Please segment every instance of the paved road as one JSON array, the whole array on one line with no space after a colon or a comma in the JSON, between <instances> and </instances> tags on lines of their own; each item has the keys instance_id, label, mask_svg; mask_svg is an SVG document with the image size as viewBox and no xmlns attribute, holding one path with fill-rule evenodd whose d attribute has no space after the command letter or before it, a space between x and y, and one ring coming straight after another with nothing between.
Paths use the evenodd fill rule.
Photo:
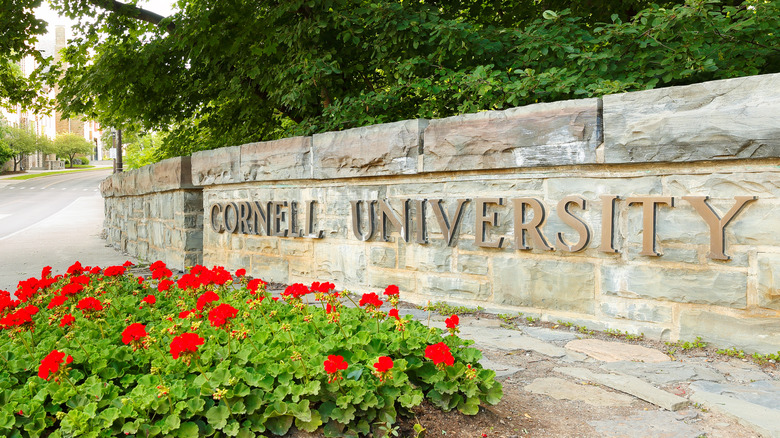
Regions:
<instances>
[{"instance_id":1,"label":"paved road","mask_svg":"<svg viewBox=\"0 0 780 438\"><path fill-rule=\"evenodd\" d=\"M55 273L62 272L76 260L80 260L83 264L104 266L123 262L128 258L107 246L100 237L104 218L103 201L99 191L99 183L111 173L109 169L41 177L23 181L0 180L0 289L14 291L19 280L39 275L43 266L52 266Z\"/></svg>"}]
</instances>

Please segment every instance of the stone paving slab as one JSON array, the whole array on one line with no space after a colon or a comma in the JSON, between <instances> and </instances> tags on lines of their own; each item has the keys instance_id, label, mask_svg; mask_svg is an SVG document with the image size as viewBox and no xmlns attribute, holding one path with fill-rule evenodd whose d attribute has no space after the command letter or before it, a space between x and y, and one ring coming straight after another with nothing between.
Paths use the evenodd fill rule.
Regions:
<instances>
[{"instance_id":1,"label":"stone paving slab","mask_svg":"<svg viewBox=\"0 0 780 438\"><path fill-rule=\"evenodd\" d=\"M676 411L688 405L688 401L682 398L659 389L642 380L632 376L612 374L599 374L583 368L571 367L555 367L554 371L574 377L598 383L629 394L670 411Z\"/></svg>"},{"instance_id":2,"label":"stone paving slab","mask_svg":"<svg viewBox=\"0 0 780 438\"><path fill-rule=\"evenodd\" d=\"M615 438L696 438L702 436L703 432L699 427L682 422L687 417L666 411L644 411L632 416L623 418L615 418L596 421L587 422L598 432L599 436Z\"/></svg>"},{"instance_id":3,"label":"stone paving slab","mask_svg":"<svg viewBox=\"0 0 780 438\"><path fill-rule=\"evenodd\" d=\"M523 332L538 339L546 342L569 341L577 339L579 335L558 330L554 330L546 328L536 327L524 327Z\"/></svg>"},{"instance_id":4,"label":"stone paving slab","mask_svg":"<svg viewBox=\"0 0 780 438\"><path fill-rule=\"evenodd\" d=\"M690 400L696 403L700 403L704 407L713 411L732 417L739 423L756 431L765 437L772 438L780 437L780 410L769 408L732 397L699 389L691 395Z\"/></svg>"},{"instance_id":5,"label":"stone paving slab","mask_svg":"<svg viewBox=\"0 0 780 438\"><path fill-rule=\"evenodd\" d=\"M606 341L595 339L582 339L569 342L566 346L567 349L586 354L598 360L609 362L623 361L648 362L663 362L670 361L669 357L658 350L648 348L637 345Z\"/></svg>"},{"instance_id":6,"label":"stone paving slab","mask_svg":"<svg viewBox=\"0 0 780 438\"><path fill-rule=\"evenodd\" d=\"M664 385L674 383L703 380L707 380L717 382L725 380L724 376L716 371L701 365L688 363L676 362L640 363L629 361L619 361L617 362L612 362L601 365L601 368L607 371L620 373L634 376L658 385Z\"/></svg>"},{"instance_id":7,"label":"stone paving slab","mask_svg":"<svg viewBox=\"0 0 780 438\"><path fill-rule=\"evenodd\" d=\"M727 396L766 407L777 411L776 415L780 416L780 382L772 381L758 381L745 385L729 383L703 382L695 382L690 385L690 389L694 391L704 391Z\"/></svg>"},{"instance_id":8,"label":"stone paving slab","mask_svg":"<svg viewBox=\"0 0 780 438\"><path fill-rule=\"evenodd\" d=\"M598 387L579 384L566 380L554 377L536 378L531 384L524 387L527 392L546 395L559 400L569 400L580 401L595 406L625 406L629 405L633 402L633 398L625 395L608 391Z\"/></svg>"},{"instance_id":9,"label":"stone paving slab","mask_svg":"<svg viewBox=\"0 0 780 438\"><path fill-rule=\"evenodd\" d=\"M483 357L479 362L482 367L486 369L490 369L496 372L496 377L500 378L509 376L524 370L524 368L520 368L509 365L491 360Z\"/></svg>"},{"instance_id":10,"label":"stone paving slab","mask_svg":"<svg viewBox=\"0 0 780 438\"><path fill-rule=\"evenodd\" d=\"M473 327L461 327L460 336L467 339L472 339L476 341L481 345L506 351L519 350L533 351L543 355L555 358L561 358L567 356L567 352L564 348L556 346L529 336L524 335L517 331L504 329Z\"/></svg>"},{"instance_id":11,"label":"stone paving slab","mask_svg":"<svg viewBox=\"0 0 780 438\"><path fill-rule=\"evenodd\" d=\"M726 375L728 379L746 383L761 380L767 380L771 377L746 362L742 363L742 362L732 360L728 362L716 362L713 366L716 370Z\"/></svg>"}]
</instances>

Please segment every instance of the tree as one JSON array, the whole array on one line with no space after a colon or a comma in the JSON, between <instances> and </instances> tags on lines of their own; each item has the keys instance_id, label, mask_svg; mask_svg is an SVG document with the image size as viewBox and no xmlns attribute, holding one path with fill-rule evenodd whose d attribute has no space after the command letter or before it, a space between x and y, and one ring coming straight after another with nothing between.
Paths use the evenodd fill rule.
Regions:
<instances>
[{"instance_id":1,"label":"tree","mask_svg":"<svg viewBox=\"0 0 780 438\"><path fill-rule=\"evenodd\" d=\"M70 67L51 70L60 83L59 106L67 113L95 117L104 125L166 131L161 157L186 154L196 150L419 117L430 118L551 101L780 71L780 53L776 34L780 24L780 0L747 0L741 4L698 0L652 4L648 1L571 2L560 0L396 0L294 0L281 2L182 0L176 13L166 18L114 0L54 0L55 6L82 20L80 31L63 57Z\"/></svg>"},{"instance_id":2,"label":"tree","mask_svg":"<svg viewBox=\"0 0 780 438\"><path fill-rule=\"evenodd\" d=\"M59 156L67 156L70 162L70 167L73 168L75 156L78 154L88 155L92 152L93 148L92 144L81 136L76 134L61 134L56 137L53 144L54 149Z\"/></svg>"},{"instance_id":3,"label":"tree","mask_svg":"<svg viewBox=\"0 0 780 438\"><path fill-rule=\"evenodd\" d=\"M36 134L31 129L20 127L9 127L7 130L5 139L13 155L14 165L13 170L16 171L24 158L28 155L37 152L40 144Z\"/></svg>"},{"instance_id":4,"label":"tree","mask_svg":"<svg viewBox=\"0 0 780 438\"><path fill-rule=\"evenodd\" d=\"M20 104L27 108L38 109L47 104L47 99L39 91L42 85L42 75L48 64L48 60L44 58L35 46L38 36L46 33L46 23L34 17L34 9L41 5L42 0L4 0L3 5L0 9L0 106L9 106ZM33 57L40 65L26 77L17 64L28 55Z\"/></svg>"}]
</instances>

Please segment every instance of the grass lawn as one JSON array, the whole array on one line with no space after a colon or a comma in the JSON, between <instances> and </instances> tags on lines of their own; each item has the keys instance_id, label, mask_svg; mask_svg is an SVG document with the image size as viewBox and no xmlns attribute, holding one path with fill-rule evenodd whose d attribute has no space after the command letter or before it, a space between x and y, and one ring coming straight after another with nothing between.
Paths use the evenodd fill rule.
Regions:
<instances>
[{"instance_id":1,"label":"grass lawn","mask_svg":"<svg viewBox=\"0 0 780 438\"><path fill-rule=\"evenodd\" d=\"M74 166L74 170L69 170L46 172L29 174L12 177L5 179L12 180L26 180L34 178L47 176L67 173L74 172L78 172L96 170L100 170L94 166Z\"/></svg>"}]
</instances>

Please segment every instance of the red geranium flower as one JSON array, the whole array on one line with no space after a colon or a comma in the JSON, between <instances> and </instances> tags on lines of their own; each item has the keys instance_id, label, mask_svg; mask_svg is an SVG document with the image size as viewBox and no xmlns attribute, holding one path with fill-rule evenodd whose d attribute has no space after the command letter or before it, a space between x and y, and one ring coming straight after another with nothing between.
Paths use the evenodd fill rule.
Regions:
<instances>
[{"instance_id":1,"label":"red geranium flower","mask_svg":"<svg viewBox=\"0 0 780 438\"><path fill-rule=\"evenodd\" d=\"M400 292L398 286L394 285L389 285L385 290L384 295L391 296L398 296Z\"/></svg>"},{"instance_id":2,"label":"red geranium flower","mask_svg":"<svg viewBox=\"0 0 780 438\"><path fill-rule=\"evenodd\" d=\"M230 322L228 320L237 316L238 310L232 306L224 303L219 305L210 311L208 315L208 319L213 327L220 327Z\"/></svg>"},{"instance_id":3,"label":"red geranium flower","mask_svg":"<svg viewBox=\"0 0 780 438\"><path fill-rule=\"evenodd\" d=\"M212 291L207 291L198 298L196 305L196 309L199 311L203 311L207 307L213 302L219 300L219 296Z\"/></svg>"},{"instance_id":4,"label":"red geranium flower","mask_svg":"<svg viewBox=\"0 0 780 438\"><path fill-rule=\"evenodd\" d=\"M327 359L324 362L324 366L325 370L329 375L329 383L333 381L344 379L341 375L341 370L345 370L348 368L348 364L341 355L329 355Z\"/></svg>"},{"instance_id":5,"label":"red geranium flower","mask_svg":"<svg viewBox=\"0 0 780 438\"><path fill-rule=\"evenodd\" d=\"M76 261L73 265L68 268L67 273L69 275L80 275L84 270L84 269L79 261Z\"/></svg>"},{"instance_id":6,"label":"red geranium flower","mask_svg":"<svg viewBox=\"0 0 780 438\"><path fill-rule=\"evenodd\" d=\"M60 367L64 360L65 364L70 364L74 359L69 355L65 358L65 353L59 351L55 349L42 360L39 369L38 376L45 380L49 380L50 374L59 374L60 370ZM55 382L57 379L55 376Z\"/></svg>"},{"instance_id":7,"label":"red geranium flower","mask_svg":"<svg viewBox=\"0 0 780 438\"><path fill-rule=\"evenodd\" d=\"M178 316L181 319L187 318L192 312L191 310L186 310L181 312L180 312Z\"/></svg>"},{"instance_id":8,"label":"red geranium flower","mask_svg":"<svg viewBox=\"0 0 780 438\"><path fill-rule=\"evenodd\" d=\"M155 271L162 268L166 268L167 266L165 263L159 260L151 264L149 268L151 272L152 271Z\"/></svg>"},{"instance_id":9,"label":"red geranium flower","mask_svg":"<svg viewBox=\"0 0 780 438\"><path fill-rule=\"evenodd\" d=\"M134 266L134 264L128 260L129 261L124 262L122 266L126 268L132 266Z\"/></svg>"},{"instance_id":10,"label":"red geranium flower","mask_svg":"<svg viewBox=\"0 0 780 438\"><path fill-rule=\"evenodd\" d=\"M9 327L16 326L22 328L31 328L34 322L32 320L32 316L38 313L39 309L33 305L29 305L8 315L0 320L0 326Z\"/></svg>"},{"instance_id":11,"label":"red geranium flower","mask_svg":"<svg viewBox=\"0 0 780 438\"><path fill-rule=\"evenodd\" d=\"M247 287L250 292L250 294L256 294L257 291L262 285L262 289L265 290L265 285L266 287L267 283L261 279L254 279L250 281L249 281L247 285Z\"/></svg>"},{"instance_id":12,"label":"red geranium flower","mask_svg":"<svg viewBox=\"0 0 780 438\"><path fill-rule=\"evenodd\" d=\"M138 323L134 323L127 327L122 333L122 342L127 345L132 343L134 351L140 346L145 348L142 341L148 334L145 329L145 325Z\"/></svg>"},{"instance_id":13,"label":"red geranium flower","mask_svg":"<svg viewBox=\"0 0 780 438\"><path fill-rule=\"evenodd\" d=\"M454 314L449 318L445 319L445 323L447 328L449 332L453 335L458 331L459 320L459 316L455 314Z\"/></svg>"},{"instance_id":14,"label":"red geranium flower","mask_svg":"<svg viewBox=\"0 0 780 438\"><path fill-rule=\"evenodd\" d=\"M58 295L53 298L49 303L47 307L47 309L52 309L56 307L60 306L66 302L68 298L66 295Z\"/></svg>"},{"instance_id":15,"label":"red geranium flower","mask_svg":"<svg viewBox=\"0 0 780 438\"><path fill-rule=\"evenodd\" d=\"M109 266L103 270L103 275L107 277L111 277L124 275L126 268L122 266Z\"/></svg>"},{"instance_id":16,"label":"red geranium flower","mask_svg":"<svg viewBox=\"0 0 780 438\"><path fill-rule=\"evenodd\" d=\"M381 301L376 293L365 293L362 297L359 303L360 306L370 306L375 309L381 307L384 301Z\"/></svg>"},{"instance_id":17,"label":"red geranium flower","mask_svg":"<svg viewBox=\"0 0 780 438\"><path fill-rule=\"evenodd\" d=\"M153 271L152 275L152 279L157 280L165 278L169 278L173 276L173 275L172 271L166 268L161 268L154 271Z\"/></svg>"},{"instance_id":18,"label":"red geranium flower","mask_svg":"<svg viewBox=\"0 0 780 438\"><path fill-rule=\"evenodd\" d=\"M50 277L50 276L52 272L52 267L50 266L45 266L42 270L41 277L42 279Z\"/></svg>"},{"instance_id":19,"label":"red geranium flower","mask_svg":"<svg viewBox=\"0 0 780 438\"><path fill-rule=\"evenodd\" d=\"M246 269L245 269L241 268L243 269L238 269L235 274L238 277L242 277L246 276Z\"/></svg>"},{"instance_id":20,"label":"red geranium flower","mask_svg":"<svg viewBox=\"0 0 780 438\"><path fill-rule=\"evenodd\" d=\"M174 360L177 359L181 356L183 356L189 365L192 355L196 353L199 345L200 346L206 341L195 333L184 333L178 336L173 339L170 345L170 352Z\"/></svg>"},{"instance_id":21,"label":"red geranium flower","mask_svg":"<svg viewBox=\"0 0 780 438\"><path fill-rule=\"evenodd\" d=\"M154 305L156 302L156 298L155 296L150 294L143 298L142 303L145 303L149 305Z\"/></svg>"},{"instance_id":22,"label":"red geranium flower","mask_svg":"<svg viewBox=\"0 0 780 438\"><path fill-rule=\"evenodd\" d=\"M378 358L376 364L375 362L374 367L377 372L383 373L393 368L393 362L391 358L387 356L383 356Z\"/></svg>"},{"instance_id":23,"label":"red geranium flower","mask_svg":"<svg viewBox=\"0 0 780 438\"><path fill-rule=\"evenodd\" d=\"M103 310L104 308L101 302L97 299L93 297L87 297L80 300L77 305L76 308L82 311L85 316L89 312L94 312Z\"/></svg>"},{"instance_id":24,"label":"red geranium flower","mask_svg":"<svg viewBox=\"0 0 780 438\"><path fill-rule=\"evenodd\" d=\"M70 326L75 320L75 319L72 314L65 314L61 319L59 326L61 327Z\"/></svg>"},{"instance_id":25,"label":"red geranium flower","mask_svg":"<svg viewBox=\"0 0 780 438\"><path fill-rule=\"evenodd\" d=\"M164 279L159 282L157 289L160 292L168 291L170 288L174 283L172 280Z\"/></svg>"},{"instance_id":26,"label":"red geranium flower","mask_svg":"<svg viewBox=\"0 0 780 438\"><path fill-rule=\"evenodd\" d=\"M395 320L400 320L398 309L394 309L396 308L392 309L388 312L388 316L397 319Z\"/></svg>"},{"instance_id":27,"label":"red geranium flower","mask_svg":"<svg viewBox=\"0 0 780 438\"><path fill-rule=\"evenodd\" d=\"M451 353L449 347L443 342L441 342L436 344L427 346L425 352L425 356L433 361L435 365L443 367L444 365L449 366L454 365L454 358Z\"/></svg>"},{"instance_id":28,"label":"red geranium flower","mask_svg":"<svg viewBox=\"0 0 780 438\"><path fill-rule=\"evenodd\" d=\"M306 295L311 292L309 288L304 285L300 283L296 283L287 287L281 295L285 297L296 299L300 298Z\"/></svg>"}]
</instances>

